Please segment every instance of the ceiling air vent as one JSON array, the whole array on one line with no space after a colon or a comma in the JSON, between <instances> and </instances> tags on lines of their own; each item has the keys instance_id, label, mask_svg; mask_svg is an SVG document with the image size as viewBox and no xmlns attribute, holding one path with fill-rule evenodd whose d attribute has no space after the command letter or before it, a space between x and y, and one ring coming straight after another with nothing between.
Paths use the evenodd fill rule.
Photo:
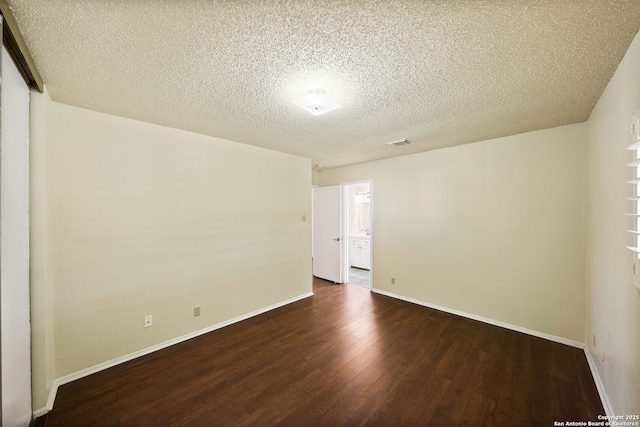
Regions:
<instances>
[{"instance_id":1,"label":"ceiling air vent","mask_svg":"<svg viewBox=\"0 0 640 427\"><path fill-rule=\"evenodd\" d=\"M390 146L394 146L394 147L406 145L411 144L411 143L412 142L407 139L403 139L403 140L391 142L386 143L385 145Z\"/></svg>"}]
</instances>

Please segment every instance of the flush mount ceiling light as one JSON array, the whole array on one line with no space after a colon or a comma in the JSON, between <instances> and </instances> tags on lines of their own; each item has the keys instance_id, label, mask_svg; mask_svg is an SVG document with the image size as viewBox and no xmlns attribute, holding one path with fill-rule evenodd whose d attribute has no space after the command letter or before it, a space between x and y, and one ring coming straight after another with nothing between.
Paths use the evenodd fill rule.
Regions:
<instances>
[{"instance_id":1,"label":"flush mount ceiling light","mask_svg":"<svg viewBox=\"0 0 640 427\"><path fill-rule=\"evenodd\" d=\"M322 89L312 89L309 93L300 99L292 102L308 111L312 114L316 116L323 114L342 107L341 105L328 99Z\"/></svg>"}]
</instances>

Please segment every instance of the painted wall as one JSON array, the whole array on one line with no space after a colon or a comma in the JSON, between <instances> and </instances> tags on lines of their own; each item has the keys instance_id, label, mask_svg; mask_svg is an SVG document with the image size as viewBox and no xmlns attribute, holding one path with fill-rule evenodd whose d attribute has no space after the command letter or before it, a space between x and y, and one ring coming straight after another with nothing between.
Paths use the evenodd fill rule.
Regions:
<instances>
[{"instance_id":1,"label":"painted wall","mask_svg":"<svg viewBox=\"0 0 640 427\"><path fill-rule=\"evenodd\" d=\"M29 278L29 90L3 45L2 50L1 126L1 170L0 209L1 261L0 275L1 331L2 395L1 403L2 423L3 427L27 427L31 419L30 325Z\"/></svg>"},{"instance_id":2,"label":"painted wall","mask_svg":"<svg viewBox=\"0 0 640 427\"><path fill-rule=\"evenodd\" d=\"M578 342L584 342L585 280L584 196L586 125L577 124L450 148L322 171L318 178L322 186L373 178L373 268L374 288ZM392 277L396 278L396 285L389 284Z\"/></svg>"},{"instance_id":3,"label":"painted wall","mask_svg":"<svg viewBox=\"0 0 640 427\"><path fill-rule=\"evenodd\" d=\"M103 114L53 102L48 102L48 134L39 155L37 196L46 220L33 240L44 264L39 277L44 283L36 296L45 296L38 319L47 319L47 306L53 301L54 374L57 378L304 294L311 291L311 231L309 218L311 213L311 163L307 159L173 129ZM46 382L47 360L40 360L39 383ZM153 314L153 327L143 328L143 316ZM193 307L201 305L202 316L193 317ZM41 323L38 335L48 337ZM39 347L47 348L46 339ZM52 282L48 296L47 282Z\"/></svg>"},{"instance_id":4,"label":"painted wall","mask_svg":"<svg viewBox=\"0 0 640 427\"><path fill-rule=\"evenodd\" d=\"M587 324L587 339L589 350L593 356L611 408L616 415L640 414L640 291L631 284L634 254L624 246L632 246L633 239L625 230L632 227L631 219L624 214L631 212L631 202L624 199L632 194L633 188L624 181L634 178L632 169L626 166L632 159L632 154L625 149L631 143L630 128L632 117L640 111L640 35L636 37L592 113L588 122L589 135L588 154L588 203ZM606 353L606 367L601 361L602 353ZM593 340L594 333L596 337L595 346Z\"/></svg>"}]
</instances>

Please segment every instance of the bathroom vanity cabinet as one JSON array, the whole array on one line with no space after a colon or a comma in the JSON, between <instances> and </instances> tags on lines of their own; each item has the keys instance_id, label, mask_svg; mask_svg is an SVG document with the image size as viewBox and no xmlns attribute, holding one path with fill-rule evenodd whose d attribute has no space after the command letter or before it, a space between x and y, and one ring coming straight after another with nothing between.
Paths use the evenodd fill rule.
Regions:
<instances>
[{"instance_id":1,"label":"bathroom vanity cabinet","mask_svg":"<svg viewBox=\"0 0 640 427\"><path fill-rule=\"evenodd\" d=\"M349 237L349 262L350 266L369 270L371 262L370 245L370 238L365 238Z\"/></svg>"}]
</instances>

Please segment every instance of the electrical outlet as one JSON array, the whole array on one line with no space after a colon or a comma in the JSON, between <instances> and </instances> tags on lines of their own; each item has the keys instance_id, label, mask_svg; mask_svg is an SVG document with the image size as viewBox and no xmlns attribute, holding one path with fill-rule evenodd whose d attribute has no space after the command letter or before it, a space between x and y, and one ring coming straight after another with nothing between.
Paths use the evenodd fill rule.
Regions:
<instances>
[{"instance_id":1,"label":"electrical outlet","mask_svg":"<svg viewBox=\"0 0 640 427\"><path fill-rule=\"evenodd\" d=\"M144 328L148 328L152 326L152 315L148 315L144 317Z\"/></svg>"},{"instance_id":2,"label":"electrical outlet","mask_svg":"<svg viewBox=\"0 0 640 427\"><path fill-rule=\"evenodd\" d=\"M396 280L393 276L391 279L391 284L394 285L396 284Z\"/></svg>"},{"instance_id":3,"label":"electrical outlet","mask_svg":"<svg viewBox=\"0 0 640 427\"><path fill-rule=\"evenodd\" d=\"M193 313L194 317L200 316L201 314L201 307L199 306L195 306L193 310Z\"/></svg>"}]
</instances>

